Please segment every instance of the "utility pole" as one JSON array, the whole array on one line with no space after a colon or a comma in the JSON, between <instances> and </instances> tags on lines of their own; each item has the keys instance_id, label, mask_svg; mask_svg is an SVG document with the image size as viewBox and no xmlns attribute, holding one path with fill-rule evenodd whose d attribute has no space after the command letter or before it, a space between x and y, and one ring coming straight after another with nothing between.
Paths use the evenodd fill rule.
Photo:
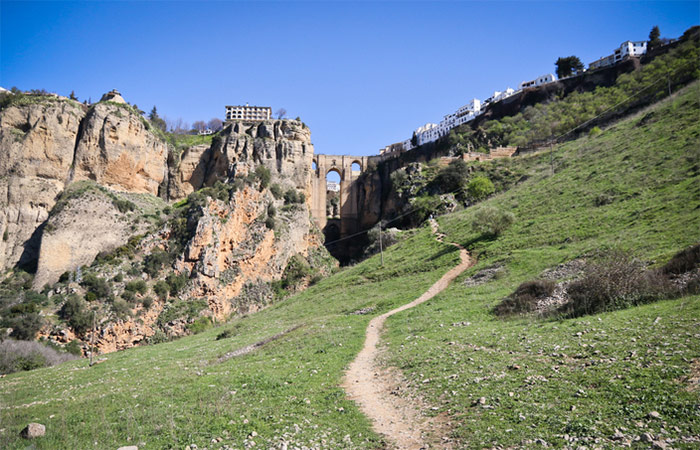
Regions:
<instances>
[{"instance_id":1,"label":"utility pole","mask_svg":"<svg viewBox=\"0 0 700 450\"><path fill-rule=\"evenodd\" d=\"M550 163L551 173L552 177L554 175L553 156L553 144L551 140L550 142Z\"/></svg>"},{"instance_id":2,"label":"utility pole","mask_svg":"<svg viewBox=\"0 0 700 450\"><path fill-rule=\"evenodd\" d=\"M668 95L671 96L671 89L670 72L668 75L667 73L668 90Z\"/></svg>"},{"instance_id":3,"label":"utility pole","mask_svg":"<svg viewBox=\"0 0 700 450\"><path fill-rule=\"evenodd\" d=\"M90 357L89 366L91 366L95 363L93 362L94 346L94 341L96 330L96 313L93 309L93 330L91 338L90 347Z\"/></svg>"},{"instance_id":4,"label":"utility pole","mask_svg":"<svg viewBox=\"0 0 700 450\"><path fill-rule=\"evenodd\" d=\"M382 236L382 222L380 219L379 226L379 241L380 247L381 261L381 265L383 268L384 264L383 247Z\"/></svg>"}]
</instances>

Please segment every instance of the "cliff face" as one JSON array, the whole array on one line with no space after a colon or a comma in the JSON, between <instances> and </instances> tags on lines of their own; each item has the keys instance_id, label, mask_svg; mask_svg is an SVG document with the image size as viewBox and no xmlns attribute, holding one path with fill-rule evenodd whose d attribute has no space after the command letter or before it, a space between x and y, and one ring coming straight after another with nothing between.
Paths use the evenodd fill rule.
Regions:
<instances>
[{"instance_id":1,"label":"cliff face","mask_svg":"<svg viewBox=\"0 0 700 450\"><path fill-rule=\"evenodd\" d=\"M168 150L167 145L147 130L145 120L141 117L134 114L125 106L110 102L97 104L88 111L75 150L74 168L70 181L93 180L99 184L116 190L157 195L159 186L166 178Z\"/></svg>"},{"instance_id":2,"label":"cliff face","mask_svg":"<svg viewBox=\"0 0 700 450\"><path fill-rule=\"evenodd\" d=\"M260 165L267 167L281 184L302 190L309 199L311 192L311 165L313 158L313 147L310 141L310 131L299 122L287 120L271 120L252 124L234 123L227 126L213 142L211 146L199 145L185 150L179 159L172 162L171 175L168 185L168 197L174 200L179 199L204 186L212 186L215 182L228 180L237 175L246 175Z\"/></svg>"},{"instance_id":3,"label":"cliff face","mask_svg":"<svg viewBox=\"0 0 700 450\"><path fill-rule=\"evenodd\" d=\"M59 296L44 314L55 314L69 298L97 300L90 308L97 311L98 328L93 340L103 353L187 333L200 320L222 321L233 314L252 313L277 298L270 284L285 277L290 260L305 267L305 275L284 286L303 286L315 274L327 274L335 264L323 247L322 236L310 217L312 147L309 130L299 121L273 120L250 124L232 123L215 136L210 144L190 146L180 154L150 131L150 125L126 103L109 100L87 107L66 99L41 97L0 109L0 224L4 233L0 248L0 270L23 264L36 273L31 287L38 291L50 286L49 294ZM94 337L91 329L72 329L64 322L44 327L39 334L62 344L76 338L86 342ZM69 280L59 279L63 273L71 273Z\"/></svg>"},{"instance_id":4,"label":"cliff face","mask_svg":"<svg viewBox=\"0 0 700 450\"><path fill-rule=\"evenodd\" d=\"M35 232L47 218L57 196L64 189L72 163L80 124L85 114L83 107L78 103L63 101L48 101L24 106L11 106L0 111L0 227L4 236L0 244L0 271L18 264L30 266L34 264L38 255L39 234Z\"/></svg>"},{"instance_id":5,"label":"cliff face","mask_svg":"<svg viewBox=\"0 0 700 450\"><path fill-rule=\"evenodd\" d=\"M4 234L0 247L0 271L18 264L32 268L37 264L41 234L40 226L45 222L59 195L70 182L82 180L91 180L119 191L156 194L167 173L167 146L147 130L142 120L127 107L112 103L99 103L88 108L76 102L46 97L28 105L11 106L0 111L0 228Z\"/></svg>"}]
</instances>

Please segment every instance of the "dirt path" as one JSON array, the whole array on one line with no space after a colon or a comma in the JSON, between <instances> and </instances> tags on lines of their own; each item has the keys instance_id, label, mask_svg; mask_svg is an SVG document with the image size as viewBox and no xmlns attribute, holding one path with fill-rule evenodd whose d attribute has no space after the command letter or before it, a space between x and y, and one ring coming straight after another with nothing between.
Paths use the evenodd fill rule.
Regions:
<instances>
[{"instance_id":1,"label":"dirt path","mask_svg":"<svg viewBox=\"0 0 700 450\"><path fill-rule=\"evenodd\" d=\"M448 272L419 297L411 302L372 319L367 327L365 344L346 372L342 385L351 399L358 403L363 413L372 419L374 431L386 436L395 449L415 450L424 449L426 436L438 434L446 425L438 418L424 418L421 413L423 405L420 399L408 399L402 396L403 381L400 372L395 369L381 369L377 362L378 351L377 346L383 326L387 318L397 313L418 305L428 300L446 288L452 280L473 264L468 252L457 244L450 244L459 248L461 262ZM445 236L438 232L437 221L431 220L430 224L437 239L441 242ZM441 447L450 448L450 444L445 440Z\"/></svg>"}]
</instances>

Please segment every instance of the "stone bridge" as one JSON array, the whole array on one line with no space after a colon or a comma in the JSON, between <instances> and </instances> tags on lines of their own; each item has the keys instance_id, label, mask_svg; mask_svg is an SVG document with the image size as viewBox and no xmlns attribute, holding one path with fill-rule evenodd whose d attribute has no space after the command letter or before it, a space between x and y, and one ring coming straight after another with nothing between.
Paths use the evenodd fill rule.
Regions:
<instances>
[{"instance_id":1,"label":"stone bridge","mask_svg":"<svg viewBox=\"0 0 700 450\"><path fill-rule=\"evenodd\" d=\"M318 225L323 231L328 242L353 233L359 231L360 219L361 212L359 206L359 186L355 182L360 175L367 167L370 157L364 156L332 155L315 154L312 167L312 214ZM328 215L327 206L327 175L331 172L336 172L340 177L340 190L338 194L338 209L337 214ZM359 170L353 170L353 163L359 164Z\"/></svg>"}]
</instances>

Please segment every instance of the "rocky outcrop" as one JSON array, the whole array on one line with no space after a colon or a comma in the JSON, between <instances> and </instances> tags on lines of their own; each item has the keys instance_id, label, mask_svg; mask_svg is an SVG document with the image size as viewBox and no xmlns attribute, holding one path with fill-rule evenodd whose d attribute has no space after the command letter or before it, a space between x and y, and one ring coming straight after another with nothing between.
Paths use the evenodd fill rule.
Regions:
<instances>
[{"instance_id":1,"label":"rocky outcrop","mask_svg":"<svg viewBox=\"0 0 700 450\"><path fill-rule=\"evenodd\" d=\"M313 158L313 146L310 142L310 130L299 121L289 120L271 120L247 124L237 122L228 125L214 140L211 147L197 146L187 149L182 155L175 171L169 180L168 197L173 200L181 198L193 191L205 186L211 186L218 181L229 180L236 176L245 176L260 165L266 166L281 184L302 190L309 199L311 194L311 166Z\"/></svg>"},{"instance_id":2,"label":"rocky outcrop","mask_svg":"<svg viewBox=\"0 0 700 450\"><path fill-rule=\"evenodd\" d=\"M117 190L158 195L159 186L166 178L168 149L166 144L150 132L146 120L132 112L129 106L110 103L98 103L89 110L82 128L80 137L75 148L74 168L70 181L91 180L101 185Z\"/></svg>"},{"instance_id":3,"label":"rocky outcrop","mask_svg":"<svg viewBox=\"0 0 700 450\"><path fill-rule=\"evenodd\" d=\"M164 183L167 172L167 146L148 130L146 121L128 105L119 103L119 98L113 96L109 102L97 103L90 108L70 100L53 96L26 96L22 100L0 111L0 232L4 236L0 243L0 271L19 264L33 270L37 263L42 225L46 220L60 193L73 181L90 180L119 191L158 194L159 186Z\"/></svg>"},{"instance_id":4,"label":"rocky outcrop","mask_svg":"<svg viewBox=\"0 0 700 450\"><path fill-rule=\"evenodd\" d=\"M235 313L233 300L240 294L244 285L252 281L267 282L280 279L290 258L297 254L307 256L309 252L322 246L322 237L310 220L308 205L301 204L280 213L275 217L278 223L277 232L267 227L261 218L265 218L269 205L281 206L268 191L263 192L248 187L236 193L229 203L211 199L203 209L202 215L181 259L175 265L176 272L191 273L192 287L189 295L196 298L206 298L213 316L216 320L222 320ZM246 312L254 311L261 305L244 305Z\"/></svg>"},{"instance_id":5,"label":"rocky outcrop","mask_svg":"<svg viewBox=\"0 0 700 450\"><path fill-rule=\"evenodd\" d=\"M0 246L0 271L18 264L32 266L38 256L39 226L46 220L58 194L64 189L72 162L80 124L85 114L83 107L78 103L47 98L32 104L7 107L0 112L0 232L4 234Z\"/></svg>"},{"instance_id":6,"label":"rocky outcrop","mask_svg":"<svg viewBox=\"0 0 700 450\"><path fill-rule=\"evenodd\" d=\"M44 286L56 283L64 272L76 270L79 266L91 264L98 254L111 251L120 246L126 244L130 236L144 232L146 228L146 222L138 221L138 215L120 211L116 203L120 200L116 195L89 182L79 182L72 185L59 203L60 211L55 211L47 221L42 233L37 269L33 284L34 289L40 291ZM121 199L124 205L130 205L129 200Z\"/></svg>"}]
</instances>

